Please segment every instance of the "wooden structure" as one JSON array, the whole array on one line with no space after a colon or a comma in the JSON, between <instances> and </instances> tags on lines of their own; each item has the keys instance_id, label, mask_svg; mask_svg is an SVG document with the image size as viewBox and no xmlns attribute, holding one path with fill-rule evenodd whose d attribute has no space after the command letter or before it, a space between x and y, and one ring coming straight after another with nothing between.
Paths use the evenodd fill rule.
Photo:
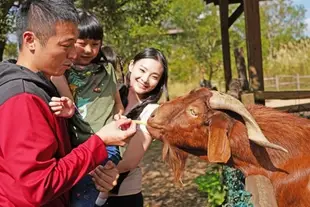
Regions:
<instances>
[{"instance_id":1,"label":"wooden structure","mask_svg":"<svg viewBox=\"0 0 310 207\"><path fill-rule=\"evenodd\" d=\"M217 6L219 6L220 14L221 34L224 69L224 73L226 89L227 92L232 79L230 50L229 31L230 26L244 13L245 21L246 40L247 50L247 67L249 78L249 91L252 91L255 103L264 104L266 99L293 99L310 98L310 91L283 91L279 92L269 91L268 92L264 91L264 80L262 58L260 22L259 5L259 1L268 1L266 0L204 0L206 4L212 3ZM293 106L281 107L278 109L290 112L308 111L310 107L310 104L302 104L298 106ZM236 10L229 16L229 4L239 4ZM251 96L246 96L251 99Z\"/></svg>"},{"instance_id":2,"label":"wooden structure","mask_svg":"<svg viewBox=\"0 0 310 207\"><path fill-rule=\"evenodd\" d=\"M219 6L220 14L222 47L223 55L224 71L226 91L228 91L230 83L232 79L230 51L229 30L230 26L244 13L245 19L246 43L247 47L248 73L249 75L250 91L264 91L264 80L262 64L262 58L261 39L260 26L259 3L260 0L204 0L207 4L212 3ZM252 193L252 202L254 206L263 207L267 207L271 206L276 207L277 205L273 190L273 186L267 178L263 176L250 176L246 178L246 190ZM253 93L242 95L243 103L247 104L251 104L257 100ZM229 16L229 4L239 4L236 10ZM261 99L258 102L264 105L265 99Z\"/></svg>"},{"instance_id":3,"label":"wooden structure","mask_svg":"<svg viewBox=\"0 0 310 207\"><path fill-rule=\"evenodd\" d=\"M269 92L264 91L264 80L262 58L261 36L260 25L259 2L264 0L203 0L208 4L212 3L215 5L219 6L220 14L221 34L223 57L226 92L229 88L229 85L232 80L229 32L230 27L244 12L245 22L245 26L246 36L248 71L250 87L248 88L253 92L247 93L243 93L241 96L241 101L246 105L256 103L264 104L266 99L291 99L310 98L310 91L284 91L280 92L268 91ZM255 207L276 207L277 205L272 185L269 179L263 176L253 175L255 176L248 176L245 182L246 190L252 193L252 202ZM301 104L294 106L278 107L278 109L291 112L308 111L310 110L310 104ZM229 4L239 4L236 10L229 16Z\"/></svg>"},{"instance_id":4,"label":"wooden structure","mask_svg":"<svg viewBox=\"0 0 310 207\"><path fill-rule=\"evenodd\" d=\"M231 64L230 52L229 31L230 26L244 13L245 21L246 40L247 50L248 70L250 86L253 91L264 91L264 81L262 63L261 37L260 28L259 1L263 0L205 0L206 4L212 3L219 6L220 13L221 31L222 42L223 58L224 68L225 72L225 76L226 90L228 90L228 85L232 79ZM236 10L229 16L229 4L239 4Z\"/></svg>"}]
</instances>

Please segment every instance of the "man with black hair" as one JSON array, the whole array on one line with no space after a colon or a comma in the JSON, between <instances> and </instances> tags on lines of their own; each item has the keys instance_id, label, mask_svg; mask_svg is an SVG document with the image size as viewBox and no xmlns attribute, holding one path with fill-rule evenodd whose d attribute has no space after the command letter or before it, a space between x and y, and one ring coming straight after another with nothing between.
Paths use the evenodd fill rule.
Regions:
<instances>
[{"instance_id":1,"label":"man with black hair","mask_svg":"<svg viewBox=\"0 0 310 207\"><path fill-rule=\"evenodd\" d=\"M78 35L77 25L78 21L77 13L71 0L33 0L24 2L19 12L17 23L20 52L16 63L0 63L0 175L1 179L0 186L0 206L51 206L55 207L70 206L69 199L69 191L73 185L107 158L107 153L104 145L124 145L124 139L133 135L136 130L135 124L130 120L124 119L108 124L93 135L85 142L71 151L70 139L68 135L66 119L54 115L48 104L52 96L59 96L54 86L50 81L50 77L62 75L71 65L76 54L74 44ZM105 183L107 190L112 188L112 183L117 175L114 167L107 175L109 182ZM64 98L59 108L73 103ZM119 130L125 126L127 130ZM95 177L97 173L92 173Z\"/></svg>"}]
</instances>

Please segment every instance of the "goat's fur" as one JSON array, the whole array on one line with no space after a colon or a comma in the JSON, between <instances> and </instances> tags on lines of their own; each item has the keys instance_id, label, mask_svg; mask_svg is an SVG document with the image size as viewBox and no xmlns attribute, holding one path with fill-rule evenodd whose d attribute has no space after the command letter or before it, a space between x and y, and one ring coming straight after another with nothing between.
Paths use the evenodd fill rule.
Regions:
<instances>
[{"instance_id":1,"label":"goat's fur","mask_svg":"<svg viewBox=\"0 0 310 207\"><path fill-rule=\"evenodd\" d=\"M203 88L192 92L187 95L161 105L152 115L148 122L148 129L151 135L155 138L163 141L165 145L163 153L164 156L172 166L178 181L184 169L187 153L193 154L207 161L212 160L222 160L222 157L230 156L227 164L241 170L245 176L258 174L263 175L269 178L273 185L279 207L297 206L302 207L310 206L310 120L262 106L256 105L248 106L247 108L254 118L269 141L279 145L288 150L288 153L259 146L248 139L247 132L243 119L237 114L233 112L213 109L210 108L208 102L211 95L209 89ZM208 154L208 150L211 152L210 148L212 148L212 154ZM212 143L208 142L212 139Z\"/></svg>"}]
</instances>

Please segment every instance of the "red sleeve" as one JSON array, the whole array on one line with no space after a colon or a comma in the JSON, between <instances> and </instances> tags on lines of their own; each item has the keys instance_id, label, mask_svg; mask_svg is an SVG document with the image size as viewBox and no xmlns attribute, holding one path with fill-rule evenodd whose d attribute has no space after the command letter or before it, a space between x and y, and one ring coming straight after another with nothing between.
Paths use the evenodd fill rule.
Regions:
<instances>
[{"instance_id":1,"label":"red sleeve","mask_svg":"<svg viewBox=\"0 0 310 207\"><path fill-rule=\"evenodd\" d=\"M61 138L57 137L53 124L56 120L46 103L36 96L28 94L22 94L11 98L0 107L0 148L0 156L2 156L7 172L21 190L26 201L36 206L41 205L50 201L68 190L85 175L107 158L107 153L104 144L98 136L94 135L90 139L73 150L68 154L59 155L59 149L64 147Z\"/></svg>"}]
</instances>

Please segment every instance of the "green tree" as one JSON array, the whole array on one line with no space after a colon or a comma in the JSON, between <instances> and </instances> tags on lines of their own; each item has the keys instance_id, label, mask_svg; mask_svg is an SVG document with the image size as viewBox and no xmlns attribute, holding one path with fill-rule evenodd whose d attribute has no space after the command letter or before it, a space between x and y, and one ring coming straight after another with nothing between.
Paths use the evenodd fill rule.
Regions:
<instances>
[{"instance_id":1,"label":"green tree","mask_svg":"<svg viewBox=\"0 0 310 207\"><path fill-rule=\"evenodd\" d=\"M294 5L292 0L274 0L272 1L267 1L261 4L260 17L261 15L261 30L263 46L263 53L265 57L275 55L275 50L279 49L281 44L285 44L291 41L299 39L305 36L306 23L304 22L306 10L303 5Z\"/></svg>"},{"instance_id":2,"label":"green tree","mask_svg":"<svg viewBox=\"0 0 310 207\"><path fill-rule=\"evenodd\" d=\"M14 15L10 13L10 10L14 5L15 2L17 6L19 3L19 1L11 0L7 0L5 1L0 1L0 61L2 61L6 42L7 40L7 35L8 33L13 31L14 29L13 24L14 26Z\"/></svg>"},{"instance_id":3,"label":"green tree","mask_svg":"<svg viewBox=\"0 0 310 207\"><path fill-rule=\"evenodd\" d=\"M204 70L206 74L206 79L223 79L223 72L219 15L219 7L212 4L206 5L204 0L194 0L194 1L182 0L75 0L77 7L87 9L94 12L100 19L104 27L104 44L113 46L117 53L128 60L135 54L143 48L153 46L161 49L168 56L170 71L170 77L175 80L194 81L197 77L199 71ZM263 53L264 63L268 64L268 58L273 57L277 49L283 44L303 37L305 26L304 20L305 14L305 7L293 5L292 0L274 0L260 2L261 8L261 28ZM9 14L10 9L14 3L22 1L7 0L0 2L0 59L2 59L4 45L8 33L14 30L13 20ZM231 55L235 47L245 47L244 18L242 14L241 16L230 29ZM229 7L231 8L230 14L237 7L233 5Z\"/></svg>"},{"instance_id":4,"label":"green tree","mask_svg":"<svg viewBox=\"0 0 310 207\"><path fill-rule=\"evenodd\" d=\"M193 78L193 74L197 76L198 72L203 71L208 75L207 79L223 77L219 69L222 69L221 49L220 34L219 17L217 11L218 8L212 5L208 5L207 8L204 1L198 1L176 0L171 3L169 10L170 9L168 20L170 22L170 26L182 29L182 31L176 38L171 41L176 51L183 51L183 55L176 53L170 58L174 59L173 63L170 68L174 79L174 77L180 80L189 80ZM182 70L188 71L186 73Z\"/></svg>"},{"instance_id":5,"label":"green tree","mask_svg":"<svg viewBox=\"0 0 310 207\"><path fill-rule=\"evenodd\" d=\"M7 42L5 46L4 53L4 58L7 59L16 59L17 57L17 51L18 53L17 49L18 51L17 45L16 43L8 42Z\"/></svg>"},{"instance_id":6,"label":"green tree","mask_svg":"<svg viewBox=\"0 0 310 207\"><path fill-rule=\"evenodd\" d=\"M158 47L162 46L164 43L160 37L165 31L162 27L161 23L164 19L163 18L167 10L165 5L169 3L172 0L113 0L99 1L91 0L86 3L83 1L76 1L76 5L81 8L86 8L95 13L98 18L100 18L104 27L104 44L112 45L122 57L130 58L143 48L151 46Z\"/></svg>"},{"instance_id":7,"label":"green tree","mask_svg":"<svg viewBox=\"0 0 310 207\"><path fill-rule=\"evenodd\" d=\"M280 74L285 72L281 66L274 67L274 65L269 62L274 62L273 59L280 55L278 51L285 45L291 42L295 42L305 37L304 36L306 25L304 21L306 9L301 5L293 4L292 0L275 0L271 1L264 1L260 2L260 12L261 34L262 50L264 69L264 74L270 74L271 69L273 74ZM231 49L237 48L246 48L245 29L245 24L244 15L241 15L239 19L230 27L230 37ZM230 13L235 10L237 6L232 5ZM232 61L233 70L235 65ZM233 54L232 50L230 54ZM230 59L234 61L234 58Z\"/></svg>"}]
</instances>

